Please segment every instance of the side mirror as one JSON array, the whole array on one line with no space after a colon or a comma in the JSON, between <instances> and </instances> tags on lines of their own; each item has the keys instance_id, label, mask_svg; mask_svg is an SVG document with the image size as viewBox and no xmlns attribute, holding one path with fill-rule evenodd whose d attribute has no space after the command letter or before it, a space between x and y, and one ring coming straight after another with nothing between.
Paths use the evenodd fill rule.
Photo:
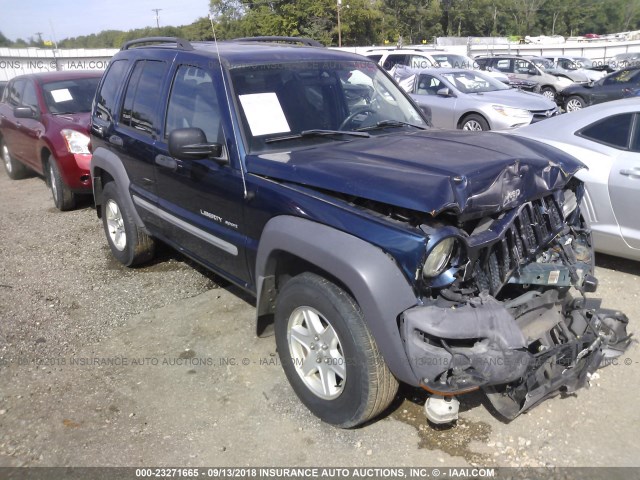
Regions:
<instances>
[{"instance_id":1,"label":"side mirror","mask_svg":"<svg viewBox=\"0 0 640 480\"><path fill-rule=\"evenodd\" d=\"M14 116L17 118L30 119L34 119L38 116L36 112L30 107L15 107L14 110Z\"/></svg>"},{"instance_id":2,"label":"side mirror","mask_svg":"<svg viewBox=\"0 0 640 480\"><path fill-rule=\"evenodd\" d=\"M440 96L447 97L451 96L451 93L449 88L445 87L438 90L437 91L437 95Z\"/></svg>"},{"instance_id":3,"label":"side mirror","mask_svg":"<svg viewBox=\"0 0 640 480\"><path fill-rule=\"evenodd\" d=\"M222 156L222 145L218 143L208 143L204 132L198 128L184 128L171 131L169 135L168 144L169 153L173 157L182 160L195 160Z\"/></svg>"}]
</instances>

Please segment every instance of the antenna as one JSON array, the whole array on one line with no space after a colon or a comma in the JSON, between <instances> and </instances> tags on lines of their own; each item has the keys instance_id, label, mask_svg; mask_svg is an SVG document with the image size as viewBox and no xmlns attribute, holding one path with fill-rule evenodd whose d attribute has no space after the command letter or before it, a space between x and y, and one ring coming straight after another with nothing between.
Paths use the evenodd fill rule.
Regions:
<instances>
[{"instance_id":1,"label":"antenna","mask_svg":"<svg viewBox=\"0 0 640 480\"><path fill-rule=\"evenodd\" d=\"M209 13L209 19L211 24L217 56L218 58L221 75L226 98L231 122L232 132L236 146L239 145L238 139L239 137L236 132L235 125L233 118L233 112L231 106L231 101L223 67L221 59L214 25L211 13ZM241 158L238 155L238 158L243 186L244 199L246 200L248 197L245 175L244 166ZM237 152L239 153L239 149L236 147Z\"/></svg>"}]
</instances>

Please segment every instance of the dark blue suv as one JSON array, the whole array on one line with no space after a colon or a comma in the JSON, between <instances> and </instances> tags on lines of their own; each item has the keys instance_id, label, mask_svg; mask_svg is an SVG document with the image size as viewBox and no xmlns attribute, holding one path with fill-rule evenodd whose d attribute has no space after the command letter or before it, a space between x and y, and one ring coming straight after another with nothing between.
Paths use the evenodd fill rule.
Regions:
<instances>
[{"instance_id":1,"label":"dark blue suv","mask_svg":"<svg viewBox=\"0 0 640 480\"><path fill-rule=\"evenodd\" d=\"M597 309L598 304L583 295L596 289L590 232L579 213L583 187L573 174L583 166L562 152L527 139L491 133L430 130L425 115L374 62L357 55L329 50L304 39L260 38L214 43L195 43L173 38L148 38L129 42L115 55L99 86L92 112L92 174L96 205L113 255L126 266L149 261L158 238L256 296L259 334L273 329L282 365L296 394L312 412L325 421L343 427L357 426L381 413L395 397L399 381L428 390L427 415L434 422L452 421L457 413L455 396L482 388L500 413L510 419L561 389L581 388L607 355L619 355L628 344L625 315Z\"/></svg>"}]
</instances>

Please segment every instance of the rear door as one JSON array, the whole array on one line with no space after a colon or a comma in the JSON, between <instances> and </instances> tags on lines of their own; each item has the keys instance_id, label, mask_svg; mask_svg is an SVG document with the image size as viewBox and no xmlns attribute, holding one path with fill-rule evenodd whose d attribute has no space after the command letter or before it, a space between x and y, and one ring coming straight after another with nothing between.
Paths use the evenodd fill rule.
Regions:
<instances>
[{"instance_id":1,"label":"rear door","mask_svg":"<svg viewBox=\"0 0 640 480\"><path fill-rule=\"evenodd\" d=\"M248 284L249 276L246 262L243 217L244 192L243 179L237 166L230 158L225 134L230 132L225 120L228 116L228 109L221 80L220 68L212 63L206 68L193 63L176 64L172 76L172 83L164 123L164 134L156 142L154 156L158 193L158 203L157 216L162 232L184 251L223 275L241 284ZM168 134L178 128L200 128L205 134L209 143L218 143L223 145L222 157L218 159L210 158L199 160L180 160L171 156L168 149Z\"/></svg>"},{"instance_id":2,"label":"rear door","mask_svg":"<svg viewBox=\"0 0 640 480\"><path fill-rule=\"evenodd\" d=\"M162 127L160 120L164 85L170 65L167 59L161 57L157 59L153 58L136 61L131 71L124 93L119 116L113 134L106 139L121 160L131 181L130 189L133 196L148 202L155 202L157 191L154 163L154 144Z\"/></svg>"}]
</instances>

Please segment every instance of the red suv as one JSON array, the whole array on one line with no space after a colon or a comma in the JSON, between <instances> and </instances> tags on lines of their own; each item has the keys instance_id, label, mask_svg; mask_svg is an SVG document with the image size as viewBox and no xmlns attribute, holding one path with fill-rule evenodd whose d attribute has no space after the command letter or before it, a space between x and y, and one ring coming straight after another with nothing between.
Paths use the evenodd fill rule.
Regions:
<instances>
[{"instance_id":1,"label":"red suv","mask_svg":"<svg viewBox=\"0 0 640 480\"><path fill-rule=\"evenodd\" d=\"M6 87L0 100L0 151L7 174L13 179L23 178L30 169L45 177L51 189L56 208L67 211L75 207L77 194L91 193L91 179L89 171L90 158L88 130L91 106L102 72L62 71L26 75L13 78Z\"/></svg>"}]
</instances>

